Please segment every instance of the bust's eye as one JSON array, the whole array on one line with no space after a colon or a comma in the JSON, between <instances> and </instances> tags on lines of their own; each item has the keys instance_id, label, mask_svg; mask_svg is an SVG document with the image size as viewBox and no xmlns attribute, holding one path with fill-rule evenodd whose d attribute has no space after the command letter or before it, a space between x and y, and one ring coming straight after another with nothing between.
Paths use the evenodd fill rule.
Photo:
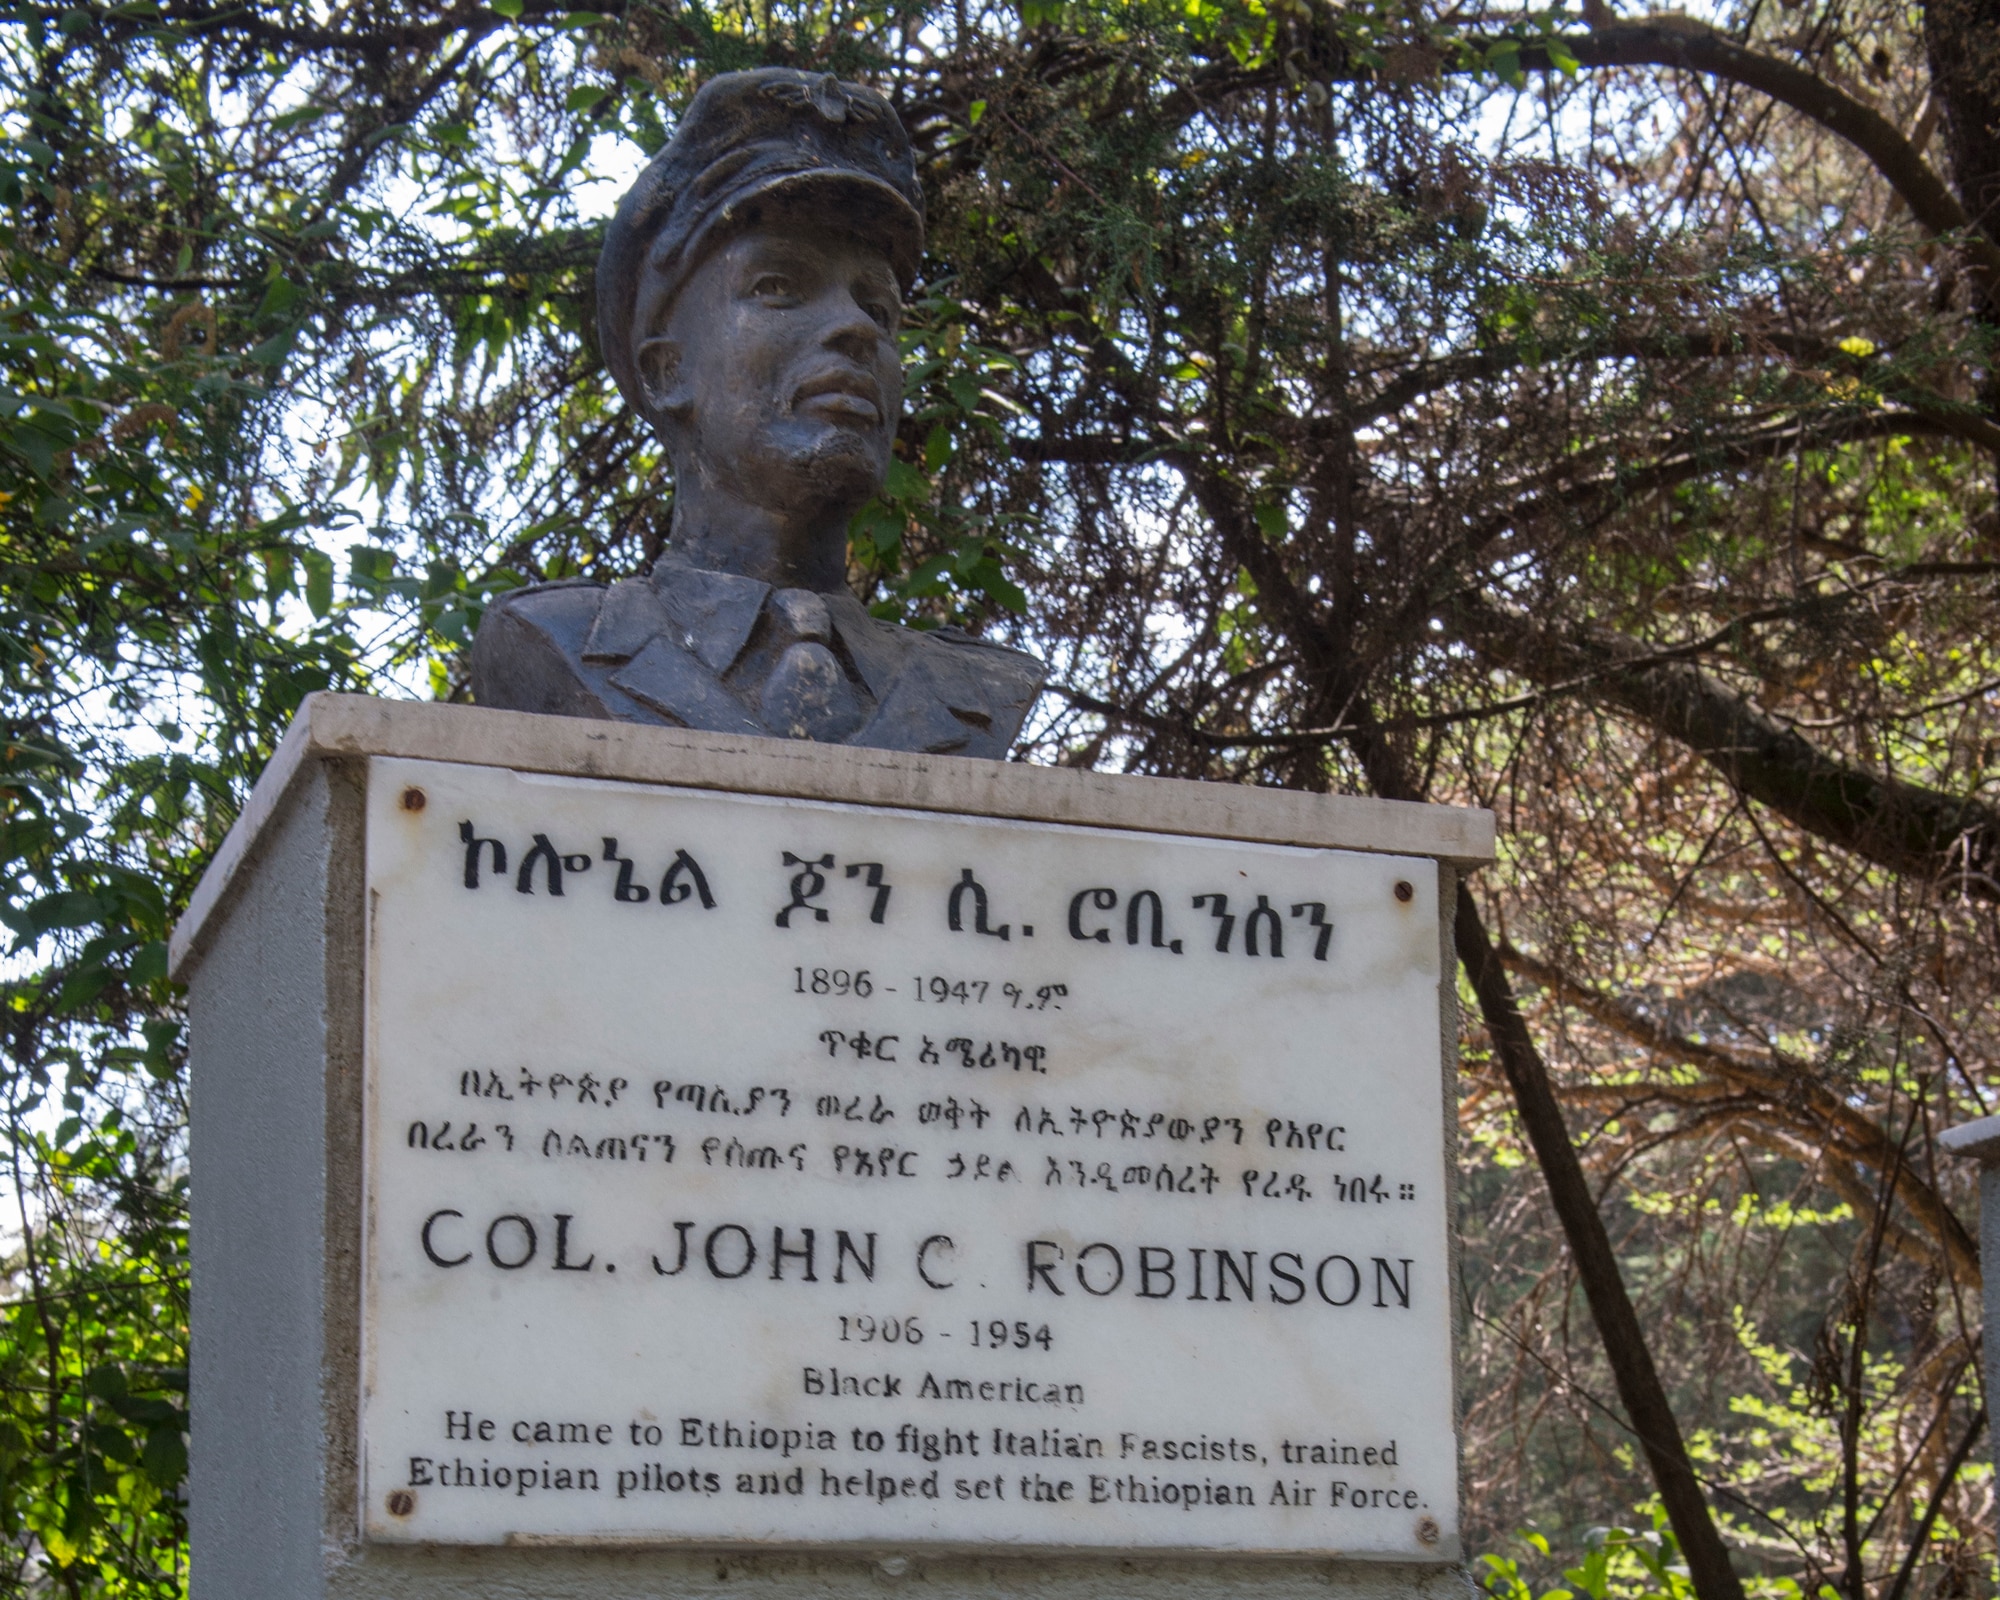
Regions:
<instances>
[{"instance_id":1,"label":"bust's eye","mask_svg":"<svg viewBox=\"0 0 2000 1600\"><path fill-rule=\"evenodd\" d=\"M899 308L895 303L871 297L863 299L862 304L865 311L884 331L893 332L899 317Z\"/></svg>"},{"instance_id":2,"label":"bust's eye","mask_svg":"<svg viewBox=\"0 0 2000 1600\"><path fill-rule=\"evenodd\" d=\"M795 285L788 276L777 272L765 272L757 275L750 285L751 296L759 298L790 298L795 296Z\"/></svg>"}]
</instances>

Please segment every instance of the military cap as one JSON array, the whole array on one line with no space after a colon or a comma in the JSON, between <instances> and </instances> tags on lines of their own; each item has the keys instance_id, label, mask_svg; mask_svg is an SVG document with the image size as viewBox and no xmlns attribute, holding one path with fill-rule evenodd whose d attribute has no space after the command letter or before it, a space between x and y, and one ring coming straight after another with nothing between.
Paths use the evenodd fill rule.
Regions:
<instances>
[{"instance_id":1,"label":"military cap","mask_svg":"<svg viewBox=\"0 0 2000 1600\"><path fill-rule=\"evenodd\" d=\"M875 90L828 75L769 68L718 75L697 92L674 134L624 196L608 229L597 270L599 338L605 361L626 397L638 404L629 336L636 316L666 306L710 248L759 220L767 203L816 195L838 196L842 215L883 246L905 294L914 280L923 247L923 201L908 137L892 105Z\"/></svg>"}]
</instances>

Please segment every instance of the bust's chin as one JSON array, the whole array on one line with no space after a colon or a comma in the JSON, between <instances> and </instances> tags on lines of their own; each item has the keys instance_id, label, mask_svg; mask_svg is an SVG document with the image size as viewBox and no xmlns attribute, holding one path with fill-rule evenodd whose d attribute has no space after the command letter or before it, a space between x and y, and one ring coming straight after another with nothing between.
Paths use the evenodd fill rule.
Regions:
<instances>
[{"instance_id":1,"label":"bust's chin","mask_svg":"<svg viewBox=\"0 0 2000 1600\"><path fill-rule=\"evenodd\" d=\"M782 466L775 462L763 482L786 481L793 491L786 498L814 521L836 515L844 519L880 490L886 477L889 458L888 441L872 430L865 433L851 428L832 426L815 430L810 437L790 439Z\"/></svg>"}]
</instances>

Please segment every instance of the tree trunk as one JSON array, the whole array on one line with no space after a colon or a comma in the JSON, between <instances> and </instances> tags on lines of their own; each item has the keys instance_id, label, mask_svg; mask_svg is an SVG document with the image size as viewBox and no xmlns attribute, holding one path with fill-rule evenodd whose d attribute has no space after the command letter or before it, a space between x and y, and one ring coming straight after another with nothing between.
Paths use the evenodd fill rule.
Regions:
<instances>
[{"instance_id":1,"label":"tree trunk","mask_svg":"<svg viewBox=\"0 0 2000 1600\"><path fill-rule=\"evenodd\" d=\"M1644 1452L1700 1600L1743 1600L1743 1592L1687 1454L1685 1444L1621 1273L1606 1228L1567 1130L1545 1067L1470 892L1460 884L1455 917L1455 942L1561 1223L1630 1424Z\"/></svg>"},{"instance_id":2,"label":"tree trunk","mask_svg":"<svg viewBox=\"0 0 2000 1600\"><path fill-rule=\"evenodd\" d=\"M1924 10L1924 38L1957 192L1974 226L1987 240L2000 241L2000 0L1927 0ZM1979 397L1988 418L2000 418L2000 361L1989 360ZM1990 331L2000 335L2000 293L1999 289L1981 308L1981 319ZM1994 473L2000 480L2000 452L1995 452Z\"/></svg>"}]
</instances>

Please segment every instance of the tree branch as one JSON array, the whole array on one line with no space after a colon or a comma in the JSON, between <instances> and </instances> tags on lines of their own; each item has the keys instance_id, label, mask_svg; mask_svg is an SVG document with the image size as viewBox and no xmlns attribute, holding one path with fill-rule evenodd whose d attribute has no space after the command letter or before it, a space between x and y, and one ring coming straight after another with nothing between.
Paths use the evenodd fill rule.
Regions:
<instances>
[{"instance_id":1,"label":"tree branch","mask_svg":"<svg viewBox=\"0 0 2000 1600\"><path fill-rule=\"evenodd\" d=\"M1897 873L1940 885L1954 885L1968 897L2000 902L2000 812L1976 797L1953 795L1871 772L1827 753L1692 663L1658 658L1633 641L1600 630L1547 631L1520 614L1468 594L1450 608L1462 638L1489 660L1535 682L1587 680L1586 692L1684 744L1710 762L1738 792L1769 807L1809 833Z\"/></svg>"},{"instance_id":2,"label":"tree branch","mask_svg":"<svg viewBox=\"0 0 2000 1600\"><path fill-rule=\"evenodd\" d=\"M1895 1580L1885 1600L1902 1600L1944 1501L1986 1423L1984 1407L1977 1409L1941 1475L1935 1491L1911 1537L1910 1544Z\"/></svg>"},{"instance_id":3,"label":"tree branch","mask_svg":"<svg viewBox=\"0 0 2000 1600\"><path fill-rule=\"evenodd\" d=\"M1933 235L1961 235L1964 250L1977 267L1988 295L2000 280L2000 244L1979 229L1952 191L1925 160L1914 144L1881 114L1804 68L1749 49L1693 18L1675 15L1602 26L1588 33L1565 36L1562 43L1584 67L1655 66L1704 74L1744 85L1794 109L1859 149L1907 205L1913 217ZM1523 50L1522 66L1547 70L1546 50Z\"/></svg>"},{"instance_id":4,"label":"tree branch","mask_svg":"<svg viewBox=\"0 0 2000 1600\"><path fill-rule=\"evenodd\" d=\"M1982 1281L1979 1247L1943 1198L1910 1167L1901 1148L1875 1123L1818 1082L1808 1063L1773 1052L1770 1065L1749 1060L1737 1052L1671 1032L1625 1001L1580 982L1557 967L1510 946L1502 946L1500 960L1554 996L1662 1060L1695 1064L1733 1087L1777 1108L1801 1107L1812 1115L1818 1137L1842 1155L1873 1169L1920 1224L1959 1281L1975 1285Z\"/></svg>"},{"instance_id":5,"label":"tree branch","mask_svg":"<svg viewBox=\"0 0 2000 1600\"><path fill-rule=\"evenodd\" d=\"M1560 38L1561 47L1587 68L1652 66L1695 73L1741 85L1795 110L1862 152L1916 220L1931 235L1954 237L1969 261L1986 299L2000 295L2000 244L1992 234L1994 219L1976 221L1909 138L1877 111L1807 69L1748 48L1693 17L1673 14L1614 23ZM1156 114L1168 119L1188 118L1219 102L1277 81L1278 70L1260 65L1249 70L1212 67L1163 97ZM1345 81L1376 80L1378 69L1360 64L1343 47L1312 62L1316 76ZM1541 72L1557 70L1546 45L1524 41L1518 57L1522 70ZM1466 35L1459 70L1473 70L1498 40Z\"/></svg>"}]
</instances>

